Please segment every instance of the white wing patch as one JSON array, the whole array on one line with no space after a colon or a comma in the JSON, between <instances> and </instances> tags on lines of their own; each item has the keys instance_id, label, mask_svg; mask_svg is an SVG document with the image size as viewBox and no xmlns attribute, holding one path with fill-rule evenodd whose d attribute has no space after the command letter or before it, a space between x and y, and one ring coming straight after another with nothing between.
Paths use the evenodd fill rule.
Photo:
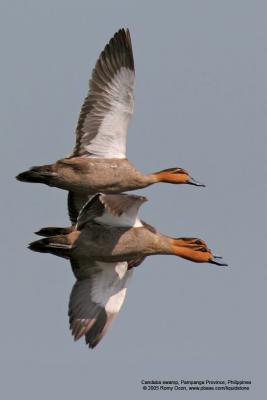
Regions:
<instances>
[{"instance_id":1,"label":"white wing patch","mask_svg":"<svg viewBox=\"0 0 267 400\"><path fill-rule=\"evenodd\" d=\"M106 209L101 217L99 217L95 218L95 221L102 224L120 227L142 227L143 225L137 215L129 215L128 212L124 213L119 216L111 214L107 209Z\"/></svg>"},{"instance_id":2,"label":"white wing patch","mask_svg":"<svg viewBox=\"0 0 267 400\"><path fill-rule=\"evenodd\" d=\"M104 213L100 217L96 217L95 220L96 222L108 225L126 227L142 227L143 225L141 221L138 216L138 212L141 204L146 200L146 198L138 196L122 194L120 195L102 195L102 197L104 202L105 208ZM114 199L118 202L117 207L111 202L112 199ZM125 210L123 213L123 209Z\"/></svg>"},{"instance_id":3,"label":"white wing patch","mask_svg":"<svg viewBox=\"0 0 267 400\"><path fill-rule=\"evenodd\" d=\"M92 283L91 300L96 303L101 305L105 308L106 312L114 313L118 313L122 305L125 298L127 288L127 284L129 280L132 275L132 270L128 271L128 262L110 263L103 263L97 262L96 265L100 270L94 277Z\"/></svg>"},{"instance_id":4,"label":"white wing patch","mask_svg":"<svg viewBox=\"0 0 267 400\"><path fill-rule=\"evenodd\" d=\"M97 102L92 111L87 116L84 122L84 126L89 126L94 125L96 119L102 119L96 136L86 145L87 138L90 134L90 132L84 132L82 140L84 147L91 157L102 158L126 158L126 141L128 127L131 116L133 114L134 102L133 94L134 78L134 72L125 67L121 67L112 80L105 88L105 94L111 107L103 116L103 109L97 107Z\"/></svg>"}]
</instances>

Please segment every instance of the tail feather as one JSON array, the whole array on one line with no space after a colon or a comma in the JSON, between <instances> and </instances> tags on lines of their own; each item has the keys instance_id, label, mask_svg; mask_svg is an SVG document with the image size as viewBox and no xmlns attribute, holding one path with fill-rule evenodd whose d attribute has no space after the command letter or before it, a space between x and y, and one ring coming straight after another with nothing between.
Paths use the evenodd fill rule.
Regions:
<instances>
[{"instance_id":1,"label":"tail feather","mask_svg":"<svg viewBox=\"0 0 267 400\"><path fill-rule=\"evenodd\" d=\"M69 259L72 246L70 242L68 241L68 237L63 235L57 235L59 236L55 236L35 241L29 244L28 248L33 251L43 253L48 253L56 255L60 257L61 257Z\"/></svg>"},{"instance_id":2,"label":"tail feather","mask_svg":"<svg viewBox=\"0 0 267 400\"><path fill-rule=\"evenodd\" d=\"M21 173L16 176L16 179L23 182L39 183L43 183L48 185L52 185L55 174L53 171L52 165L45 165L43 166L37 166L33 167L29 170Z\"/></svg>"},{"instance_id":3,"label":"tail feather","mask_svg":"<svg viewBox=\"0 0 267 400\"><path fill-rule=\"evenodd\" d=\"M69 227L48 227L42 228L38 231L34 233L40 236L48 237L60 235L65 235L71 233L74 229L73 225Z\"/></svg>"}]
</instances>

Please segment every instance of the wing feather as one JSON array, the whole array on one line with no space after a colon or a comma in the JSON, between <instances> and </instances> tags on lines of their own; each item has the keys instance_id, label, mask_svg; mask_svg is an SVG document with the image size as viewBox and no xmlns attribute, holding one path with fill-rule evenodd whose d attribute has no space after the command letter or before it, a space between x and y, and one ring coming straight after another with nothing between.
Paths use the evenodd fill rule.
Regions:
<instances>
[{"instance_id":1,"label":"wing feather","mask_svg":"<svg viewBox=\"0 0 267 400\"><path fill-rule=\"evenodd\" d=\"M126 139L129 122L133 111L134 102L133 98L134 80L135 76L134 71L134 62L130 34L128 29L120 29L109 42L101 54L92 73L92 77L89 83L89 92L82 107L76 130L76 144L72 156L88 156L100 158L126 158Z\"/></svg>"},{"instance_id":2,"label":"wing feather","mask_svg":"<svg viewBox=\"0 0 267 400\"><path fill-rule=\"evenodd\" d=\"M87 272L85 277L76 281L71 292L69 304L69 314L70 328L75 340L77 340L84 336L87 343L91 349L100 341L107 331L120 309L125 299L127 287L132 271L128 269L128 262L111 263L95 262L93 264L84 266L83 269Z\"/></svg>"},{"instance_id":3,"label":"wing feather","mask_svg":"<svg viewBox=\"0 0 267 400\"><path fill-rule=\"evenodd\" d=\"M69 218L70 218L72 225L75 225L77 221L79 213L82 208L85 204L85 203L89 201L92 197L82 193L70 191L68 193L67 201Z\"/></svg>"},{"instance_id":4,"label":"wing feather","mask_svg":"<svg viewBox=\"0 0 267 400\"><path fill-rule=\"evenodd\" d=\"M79 231L89 221L93 220L99 223L116 226L143 226L138 216L138 211L142 203L144 203L147 199L142 196L123 194L97 194L89 200L83 207L80 212L77 221L77 225L76 227Z\"/></svg>"}]
</instances>

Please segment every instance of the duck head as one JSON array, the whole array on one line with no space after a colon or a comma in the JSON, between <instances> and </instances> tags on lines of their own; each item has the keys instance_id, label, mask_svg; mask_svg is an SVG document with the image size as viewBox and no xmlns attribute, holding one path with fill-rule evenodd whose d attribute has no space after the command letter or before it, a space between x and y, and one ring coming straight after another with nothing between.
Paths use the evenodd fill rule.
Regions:
<instances>
[{"instance_id":1,"label":"duck head","mask_svg":"<svg viewBox=\"0 0 267 400\"><path fill-rule=\"evenodd\" d=\"M223 262L222 257L213 255L211 251L203 240L196 238L179 238L177 239L172 239L172 252L176 255L191 261L201 263L205 262L214 264L222 266L227 266L227 264Z\"/></svg>"},{"instance_id":2,"label":"duck head","mask_svg":"<svg viewBox=\"0 0 267 400\"><path fill-rule=\"evenodd\" d=\"M197 181L189 175L189 174L186 170L179 167L175 168L171 168L160 171L155 173L154 175L156 179L158 182L162 182L176 184L188 184L198 186L205 187L205 185Z\"/></svg>"}]
</instances>

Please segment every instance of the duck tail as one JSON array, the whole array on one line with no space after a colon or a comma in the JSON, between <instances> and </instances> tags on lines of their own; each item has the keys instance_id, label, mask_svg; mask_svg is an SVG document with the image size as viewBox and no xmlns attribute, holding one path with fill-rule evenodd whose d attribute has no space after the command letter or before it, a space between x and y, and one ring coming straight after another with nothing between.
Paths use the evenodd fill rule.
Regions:
<instances>
[{"instance_id":1,"label":"duck tail","mask_svg":"<svg viewBox=\"0 0 267 400\"><path fill-rule=\"evenodd\" d=\"M42 183L48 185L53 185L53 179L55 175L55 172L53 172L53 165L46 165L42 166L35 166L30 169L19 174L16 177L17 180L24 182L38 183Z\"/></svg>"},{"instance_id":2,"label":"duck tail","mask_svg":"<svg viewBox=\"0 0 267 400\"><path fill-rule=\"evenodd\" d=\"M65 235L71 233L74 229L73 225L69 227L48 227L42 228L38 231L34 233L40 236L48 237L60 235Z\"/></svg>"},{"instance_id":3,"label":"duck tail","mask_svg":"<svg viewBox=\"0 0 267 400\"><path fill-rule=\"evenodd\" d=\"M69 240L67 235L58 235L35 241L30 243L28 247L30 250L42 253L48 253L56 255L60 257L67 258L67 260L70 256L70 254L72 246Z\"/></svg>"}]
</instances>

